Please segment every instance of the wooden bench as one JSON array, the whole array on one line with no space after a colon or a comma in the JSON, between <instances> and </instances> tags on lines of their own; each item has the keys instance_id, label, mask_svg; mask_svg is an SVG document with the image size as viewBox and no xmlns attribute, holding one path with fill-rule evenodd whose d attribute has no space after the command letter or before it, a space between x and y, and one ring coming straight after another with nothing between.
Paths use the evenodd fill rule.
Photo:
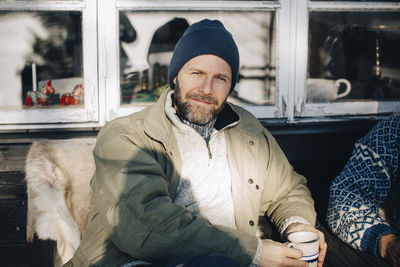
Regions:
<instances>
[{"instance_id":1,"label":"wooden bench","mask_svg":"<svg viewBox=\"0 0 400 267\"><path fill-rule=\"evenodd\" d=\"M330 182L341 170L351 153L355 140L367 133L376 122L367 120L363 121L340 123L311 123L307 125L299 125L265 124L274 136L296 170L308 178L309 187L313 195L318 216L318 228L324 232L328 246L327 254L324 266L335 267L388 266L385 262L367 253L355 250L344 243L335 236L326 228L325 223L326 210L328 203L329 188ZM33 243L27 243L25 234L26 216L26 192L24 180L24 161L31 142L37 138L46 138L57 139L74 138L82 136L95 136L98 131L77 133L65 132L52 132L12 134L0 135L0 215L1 219L0 234L0 257L2 261L1 266L39 266L43 267L51 266L55 245L53 241L44 241L35 239Z\"/></svg>"}]
</instances>

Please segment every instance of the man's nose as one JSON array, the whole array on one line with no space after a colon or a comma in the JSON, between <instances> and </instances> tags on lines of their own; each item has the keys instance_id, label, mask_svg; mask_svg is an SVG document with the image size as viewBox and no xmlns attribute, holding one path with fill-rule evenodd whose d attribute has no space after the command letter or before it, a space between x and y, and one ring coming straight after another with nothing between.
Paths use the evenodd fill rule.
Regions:
<instances>
[{"instance_id":1,"label":"man's nose","mask_svg":"<svg viewBox=\"0 0 400 267\"><path fill-rule=\"evenodd\" d=\"M202 81L202 83L200 87L200 90L205 94L210 94L212 92L213 88L213 81L212 77L206 76Z\"/></svg>"}]
</instances>

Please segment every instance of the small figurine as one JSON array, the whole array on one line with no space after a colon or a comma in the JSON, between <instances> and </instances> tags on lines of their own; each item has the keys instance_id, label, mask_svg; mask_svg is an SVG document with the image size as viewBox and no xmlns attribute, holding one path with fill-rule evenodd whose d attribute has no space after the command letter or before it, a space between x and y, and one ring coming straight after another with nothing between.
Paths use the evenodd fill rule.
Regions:
<instances>
[{"instance_id":1,"label":"small figurine","mask_svg":"<svg viewBox=\"0 0 400 267\"><path fill-rule=\"evenodd\" d=\"M65 106L67 103L68 105L68 99L70 95L70 93L66 93L62 94L60 101L60 105Z\"/></svg>"},{"instance_id":2,"label":"small figurine","mask_svg":"<svg viewBox=\"0 0 400 267\"><path fill-rule=\"evenodd\" d=\"M76 86L73 91L72 94L77 97L81 97L83 95L84 91L82 84L80 84Z\"/></svg>"},{"instance_id":3,"label":"small figurine","mask_svg":"<svg viewBox=\"0 0 400 267\"><path fill-rule=\"evenodd\" d=\"M31 96L27 95L25 97L25 106L27 106L28 107L33 105Z\"/></svg>"},{"instance_id":4,"label":"small figurine","mask_svg":"<svg viewBox=\"0 0 400 267\"><path fill-rule=\"evenodd\" d=\"M42 87L37 93L37 91L35 92L37 96L37 103L38 103L43 106L46 106L50 104L50 96L52 96L55 92L55 90L53 86L52 85L52 81L50 80L48 80Z\"/></svg>"},{"instance_id":5,"label":"small figurine","mask_svg":"<svg viewBox=\"0 0 400 267\"><path fill-rule=\"evenodd\" d=\"M73 95L69 93L67 99L67 103L70 105L75 105L79 104Z\"/></svg>"},{"instance_id":6,"label":"small figurine","mask_svg":"<svg viewBox=\"0 0 400 267\"><path fill-rule=\"evenodd\" d=\"M60 105L64 106L67 105L80 105L82 102L83 97L84 93L84 89L82 84L79 84L75 86L72 92L73 93L65 93L61 96Z\"/></svg>"},{"instance_id":7,"label":"small figurine","mask_svg":"<svg viewBox=\"0 0 400 267\"><path fill-rule=\"evenodd\" d=\"M81 104L84 92L84 89L82 84L78 84L74 89L72 92L73 101L71 98L72 105L77 105Z\"/></svg>"},{"instance_id":8,"label":"small figurine","mask_svg":"<svg viewBox=\"0 0 400 267\"><path fill-rule=\"evenodd\" d=\"M53 86L52 85L52 81L50 80L48 80L42 87L40 90L43 94L47 95L51 95L55 93L55 90Z\"/></svg>"},{"instance_id":9,"label":"small figurine","mask_svg":"<svg viewBox=\"0 0 400 267\"><path fill-rule=\"evenodd\" d=\"M25 97L25 106L32 106L38 104L38 92L36 91L28 91Z\"/></svg>"},{"instance_id":10,"label":"small figurine","mask_svg":"<svg viewBox=\"0 0 400 267\"><path fill-rule=\"evenodd\" d=\"M37 95L37 101L40 105L45 106L49 105L50 101L49 100L49 95L46 94L41 91L39 91Z\"/></svg>"}]
</instances>

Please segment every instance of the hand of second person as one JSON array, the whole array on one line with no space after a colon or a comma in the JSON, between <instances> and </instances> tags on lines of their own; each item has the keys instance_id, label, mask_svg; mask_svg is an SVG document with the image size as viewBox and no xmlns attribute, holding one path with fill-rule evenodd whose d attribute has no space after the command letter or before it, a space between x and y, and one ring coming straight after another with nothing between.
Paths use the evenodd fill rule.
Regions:
<instances>
[{"instance_id":1,"label":"hand of second person","mask_svg":"<svg viewBox=\"0 0 400 267\"><path fill-rule=\"evenodd\" d=\"M381 237L380 241L381 249L381 256L390 262L392 266L400 266L400 238L397 236L393 234L389 234Z\"/></svg>"},{"instance_id":2,"label":"hand of second person","mask_svg":"<svg viewBox=\"0 0 400 267\"><path fill-rule=\"evenodd\" d=\"M286 266L299 267L303 267L307 266L307 263L299 260L302 256L302 251L298 249L287 247L286 245L269 239L264 239L266 240L262 240L263 244L262 254L259 265L261 267L271 267Z\"/></svg>"},{"instance_id":3,"label":"hand of second person","mask_svg":"<svg viewBox=\"0 0 400 267\"><path fill-rule=\"evenodd\" d=\"M288 226L285 232L286 237L289 233L300 231L304 231L313 232L317 233L320 237L319 248L320 249L318 259L318 267L322 267L325 257L327 249L327 245L325 241L324 235L321 231L317 230L314 226L306 224L300 223L293 223Z\"/></svg>"}]
</instances>

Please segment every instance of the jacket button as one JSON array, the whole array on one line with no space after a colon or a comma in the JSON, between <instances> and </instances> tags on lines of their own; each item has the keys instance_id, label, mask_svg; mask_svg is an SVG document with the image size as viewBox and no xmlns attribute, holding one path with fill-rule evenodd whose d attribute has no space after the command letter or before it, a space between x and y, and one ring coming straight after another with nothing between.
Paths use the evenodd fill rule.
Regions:
<instances>
[{"instance_id":1,"label":"jacket button","mask_svg":"<svg viewBox=\"0 0 400 267\"><path fill-rule=\"evenodd\" d=\"M250 220L249 223L250 226L254 226L254 221L252 220Z\"/></svg>"},{"instance_id":2,"label":"jacket button","mask_svg":"<svg viewBox=\"0 0 400 267\"><path fill-rule=\"evenodd\" d=\"M250 141L249 139L249 144L252 145L256 144L255 143L255 141L251 139Z\"/></svg>"},{"instance_id":3,"label":"jacket button","mask_svg":"<svg viewBox=\"0 0 400 267\"><path fill-rule=\"evenodd\" d=\"M256 185L256 190L259 190L259 185Z\"/></svg>"},{"instance_id":4,"label":"jacket button","mask_svg":"<svg viewBox=\"0 0 400 267\"><path fill-rule=\"evenodd\" d=\"M253 179L249 178L251 179L248 179L248 183L251 184L253 184L254 180L253 182Z\"/></svg>"}]
</instances>

